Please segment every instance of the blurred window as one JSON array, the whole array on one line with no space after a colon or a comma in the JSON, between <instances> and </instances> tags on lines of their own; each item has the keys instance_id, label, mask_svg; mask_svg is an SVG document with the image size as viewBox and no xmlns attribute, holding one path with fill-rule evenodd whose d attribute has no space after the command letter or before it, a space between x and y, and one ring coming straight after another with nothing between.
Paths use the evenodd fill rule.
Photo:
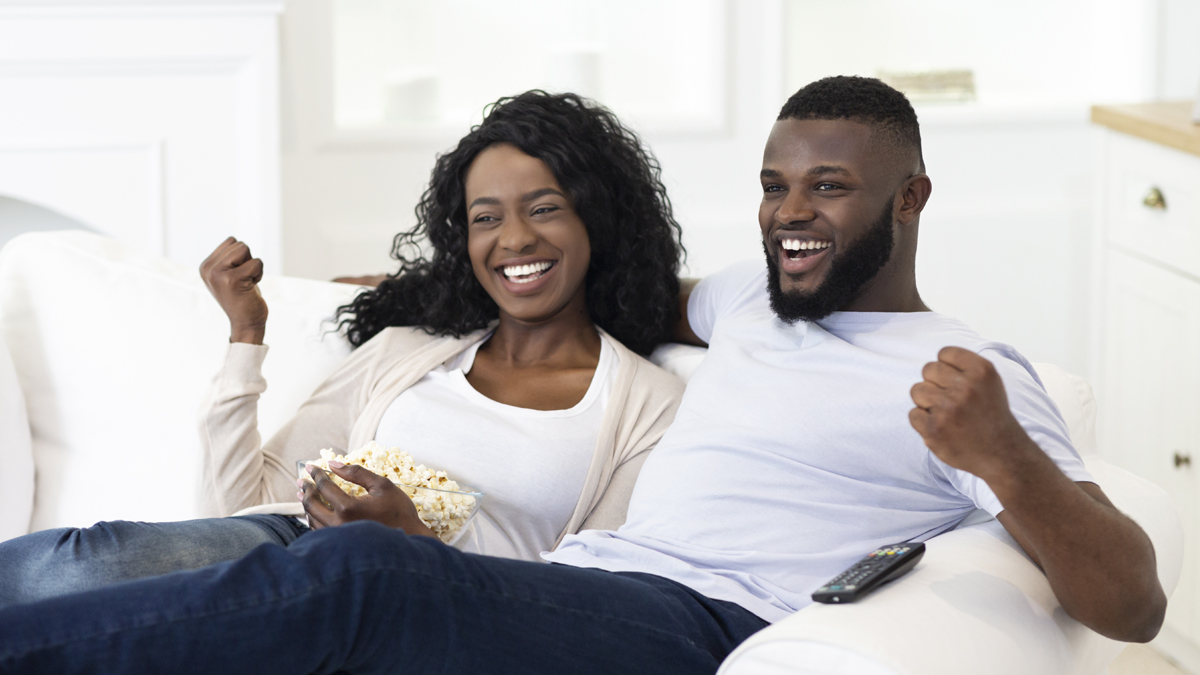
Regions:
<instances>
[{"instance_id":1,"label":"blurred window","mask_svg":"<svg viewBox=\"0 0 1200 675\"><path fill-rule=\"evenodd\" d=\"M414 128L462 127L479 121L484 104L532 88L575 92L596 99L642 129L679 130L709 129L724 123L727 58L727 0L606 0L602 2L569 0L333 0L334 122L339 129L384 125Z\"/></svg>"}]
</instances>

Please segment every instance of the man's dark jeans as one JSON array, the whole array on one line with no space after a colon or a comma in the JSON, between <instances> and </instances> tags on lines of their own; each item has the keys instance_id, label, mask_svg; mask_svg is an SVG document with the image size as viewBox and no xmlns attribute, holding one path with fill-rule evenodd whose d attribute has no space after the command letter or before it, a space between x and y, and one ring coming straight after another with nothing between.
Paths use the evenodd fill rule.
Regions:
<instances>
[{"instance_id":1,"label":"man's dark jeans","mask_svg":"<svg viewBox=\"0 0 1200 675\"><path fill-rule=\"evenodd\" d=\"M0 609L0 673L288 673L598 673L712 673L737 644L768 624L735 604L709 599L673 582L651 575L607 572L465 554L427 538L411 537L374 523L358 523L309 533L289 546L262 545L240 560Z\"/></svg>"}]
</instances>

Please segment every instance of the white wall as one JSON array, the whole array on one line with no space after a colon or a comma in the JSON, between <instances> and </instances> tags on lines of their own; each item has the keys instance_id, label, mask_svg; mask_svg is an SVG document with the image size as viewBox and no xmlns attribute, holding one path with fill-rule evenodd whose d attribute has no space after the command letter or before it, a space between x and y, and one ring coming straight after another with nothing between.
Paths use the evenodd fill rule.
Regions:
<instances>
[{"instance_id":1,"label":"white wall","mask_svg":"<svg viewBox=\"0 0 1200 675\"><path fill-rule=\"evenodd\" d=\"M283 25L284 65L283 215L286 273L316 278L390 270L393 265L388 256L392 235L415 224L412 211L427 182L436 154L450 147L458 136L439 131L422 138L386 129L337 129L333 122L330 5L327 0L288 2ZM633 124L661 160L667 185L685 234L690 274L703 275L721 268L730 260L760 255L756 223L762 143L783 99L782 4L779 0L729 0L726 119L718 128L679 131L653 127L648 131Z\"/></svg>"},{"instance_id":2,"label":"white wall","mask_svg":"<svg viewBox=\"0 0 1200 675\"><path fill-rule=\"evenodd\" d=\"M975 75L977 101L968 104L918 105L928 172L935 188L922 220L917 279L927 305L962 319L987 336L1013 344L1033 360L1049 361L1088 376L1089 257L1091 242L1093 131L1088 120L1089 105L1099 102L1134 102L1157 97L1168 79L1175 86L1188 77L1200 85L1200 57L1192 68L1188 55L1200 41L1200 26L1193 27L1190 39L1163 40L1167 14L1180 21L1196 0L1012 0L1002 3L961 2L956 0L843 0L837 3L791 0L787 3L787 84L789 91L828 74L876 75L880 70L971 69Z\"/></svg>"},{"instance_id":3,"label":"white wall","mask_svg":"<svg viewBox=\"0 0 1200 675\"><path fill-rule=\"evenodd\" d=\"M1088 280L1091 233L1092 131L1082 114L1043 115L1025 119L943 120L925 111L923 129L927 170L935 187L922 218L918 256L918 284L926 303L936 310L960 318L989 338L1011 343L1033 360L1053 362L1072 372L1087 374Z\"/></svg>"},{"instance_id":4,"label":"white wall","mask_svg":"<svg viewBox=\"0 0 1200 675\"><path fill-rule=\"evenodd\" d=\"M988 336L1013 343L1033 359L1055 362L1086 376L1087 322L1093 132L1087 117L1090 103L1131 102L1194 91L1200 82L1200 4L1195 0L1014 0L1004 3L920 0L898 3L887 0L729 0L728 122L718 132L671 134L653 128L643 134L662 162L665 179L685 233L690 273L703 276L736 259L761 256L756 223L760 150L779 106L791 92L813 79L832 74L875 75L879 69L972 68L977 75L978 102L959 106L918 106L934 193L922 222L918 281L929 305L963 319ZM425 185L436 153L451 145L455 137L332 132L330 0L289 0L284 18L284 118L283 203L285 272L318 278L391 269L388 245L393 234L413 224L412 209Z\"/></svg>"}]
</instances>

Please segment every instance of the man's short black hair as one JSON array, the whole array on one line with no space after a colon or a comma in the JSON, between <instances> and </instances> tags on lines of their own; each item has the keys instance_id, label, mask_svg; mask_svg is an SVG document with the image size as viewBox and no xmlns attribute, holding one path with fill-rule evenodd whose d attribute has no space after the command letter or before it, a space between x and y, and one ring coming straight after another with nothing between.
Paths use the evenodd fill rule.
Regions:
<instances>
[{"instance_id":1,"label":"man's short black hair","mask_svg":"<svg viewBox=\"0 0 1200 675\"><path fill-rule=\"evenodd\" d=\"M777 120L793 119L848 120L864 123L872 127L903 156L915 150L923 172L924 168L919 125L914 109L904 94L877 79L854 76L833 76L810 83L791 96L781 109Z\"/></svg>"}]
</instances>

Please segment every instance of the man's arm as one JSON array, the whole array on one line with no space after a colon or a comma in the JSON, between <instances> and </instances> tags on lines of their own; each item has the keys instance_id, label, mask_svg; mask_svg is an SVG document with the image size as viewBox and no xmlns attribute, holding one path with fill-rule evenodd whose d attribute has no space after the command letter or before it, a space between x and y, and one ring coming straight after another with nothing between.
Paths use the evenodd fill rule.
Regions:
<instances>
[{"instance_id":1,"label":"man's arm","mask_svg":"<svg viewBox=\"0 0 1200 675\"><path fill-rule=\"evenodd\" d=\"M985 481L1004 507L997 519L1043 570L1066 613L1107 638L1144 643L1159 633L1167 601L1157 577L1154 545L1137 524L1116 509L1096 484L1071 482L1025 432L1011 412L1001 378L990 361L968 350L948 346L923 371L924 380L913 387L912 397L917 407L910 412L910 421L936 456L952 467L972 473Z\"/></svg>"},{"instance_id":2,"label":"man's arm","mask_svg":"<svg viewBox=\"0 0 1200 675\"><path fill-rule=\"evenodd\" d=\"M692 329L688 317L688 305L691 293L700 280L693 278L682 278L680 282L680 294L679 298L680 318L673 333L672 341L699 346L707 348L707 343L699 338Z\"/></svg>"}]
</instances>

